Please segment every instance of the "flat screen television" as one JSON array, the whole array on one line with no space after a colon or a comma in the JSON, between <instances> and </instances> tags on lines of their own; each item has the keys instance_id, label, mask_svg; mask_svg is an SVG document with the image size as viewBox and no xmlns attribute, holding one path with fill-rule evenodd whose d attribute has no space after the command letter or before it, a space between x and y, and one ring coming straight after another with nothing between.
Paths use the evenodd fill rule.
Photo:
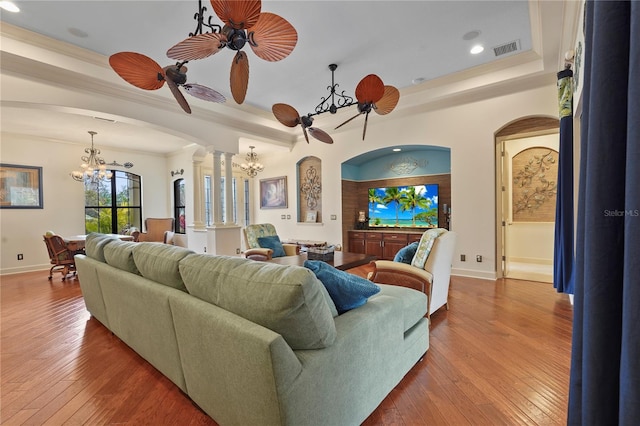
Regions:
<instances>
[{"instance_id":1,"label":"flat screen television","mask_svg":"<svg viewBox=\"0 0 640 426\"><path fill-rule=\"evenodd\" d=\"M438 228L438 184L426 184L422 185L415 185L369 188L369 219L368 223L370 228Z\"/></svg>"}]
</instances>

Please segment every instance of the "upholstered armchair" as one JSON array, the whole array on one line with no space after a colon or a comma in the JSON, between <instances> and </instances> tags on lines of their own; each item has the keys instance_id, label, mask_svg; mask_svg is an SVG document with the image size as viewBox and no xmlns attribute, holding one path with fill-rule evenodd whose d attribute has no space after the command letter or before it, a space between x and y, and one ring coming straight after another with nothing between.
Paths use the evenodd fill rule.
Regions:
<instances>
[{"instance_id":1,"label":"upholstered armchair","mask_svg":"<svg viewBox=\"0 0 640 426\"><path fill-rule=\"evenodd\" d=\"M163 242L166 244L178 246L188 248L187 237L185 234L176 233L172 231L165 231L164 236Z\"/></svg>"},{"instance_id":2,"label":"upholstered armchair","mask_svg":"<svg viewBox=\"0 0 640 426\"><path fill-rule=\"evenodd\" d=\"M243 256L256 260L270 260L274 255L274 251L280 248L278 246L279 239L274 225L268 223L263 224L254 224L246 226L243 231L246 249ZM286 256L297 255L300 253L300 247L296 244L292 244L280 243ZM263 239L266 237L276 237L274 238L267 238L268 242ZM269 247L267 246L275 244L275 247ZM263 240L262 246L260 242L261 237Z\"/></svg>"},{"instance_id":3,"label":"upholstered armchair","mask_svg":"<svg viewBox=\"0 0 640 426\"><path fill-rule=\"evenodd\" d=\"M397 285L408 287L426 293L428 297L428 306L427 317L443 306L448 310L448 298L451 269L456 240L456 232L446 231L435 239L423 268L419 268L410 264L395 261L381 260L372 262L374 269L368 277L372 282L379 283Z\"/></svg>"},{"instance_id":4,"label":"upholstered armchair","mask_svg":"<svg viewBox=\"0 0 640 426\"><path fill-rule=\"evenodd\" d=\"M165 231L174 231L174 218L147 218L145 221L146 232L133 231L132 235L135 241L160 242L164 242L164 237Z\"/></svg>"}]
</instances>

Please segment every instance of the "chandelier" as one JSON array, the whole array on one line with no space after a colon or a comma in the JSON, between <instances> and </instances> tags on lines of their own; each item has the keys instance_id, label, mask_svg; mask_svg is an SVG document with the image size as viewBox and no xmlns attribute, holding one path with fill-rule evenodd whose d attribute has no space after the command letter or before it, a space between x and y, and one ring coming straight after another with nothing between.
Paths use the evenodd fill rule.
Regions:
<instances>
[{"instance_id":1,"label":"chandelier","mask_svg":"<svg viewBox=\"0 0 640 426\"><path fill-rule=\"evenodd\" d=\"M87 131L91 136L91 148L85 148L85 152L89 156L82 156L81 159L83 162L80 167L83 171L72 171L70 175L76 181L81 182L89 178L93 183L104 179L112 179L112 172L107 170L107 166L103 158L99 157L100 151L94 147L93 137L98 133L94 131Z\"/></svg>"},{"instance_id":2,"label":"chandelier","mask_svg":"<svg viewBox=\"0 0 640 426\"><path fill-rule=\"evenodd\" d=\"M242 163L240 166L241 169L246 172L249 177L253 177L257 176L257 173L264 170L264 165L258 162L258 155L254 151L255 146L250 146L250 151L246 157L246 163Z\"/></svg>"}]
</instances>

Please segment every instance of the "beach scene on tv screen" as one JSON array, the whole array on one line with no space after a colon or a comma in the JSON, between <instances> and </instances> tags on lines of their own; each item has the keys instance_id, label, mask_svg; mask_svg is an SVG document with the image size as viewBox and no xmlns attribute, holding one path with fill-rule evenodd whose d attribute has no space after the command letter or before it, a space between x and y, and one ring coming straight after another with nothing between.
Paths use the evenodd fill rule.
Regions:
<instances>
[{"instance_id":1,"label":"beach scene on tv screen","mask_svg":"<svg viewBox=\"0 0 640 426\"><path fill-rule=\"evenodd\" d=\"M438 228L438 184L427 184L425 185L382 187L369 189L369 227L398 227L421 228Z\"/></svg>"}]
</instances>

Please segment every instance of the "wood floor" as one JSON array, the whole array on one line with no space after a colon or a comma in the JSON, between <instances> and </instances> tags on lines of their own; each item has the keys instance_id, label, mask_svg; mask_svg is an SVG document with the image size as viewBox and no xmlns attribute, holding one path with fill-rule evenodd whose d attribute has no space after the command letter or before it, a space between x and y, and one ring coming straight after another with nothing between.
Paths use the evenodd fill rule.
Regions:
<instances>
[{"instance_id":1,"label":"wood floor","mask_svg":"<svg viewBox=\"0 0 640 426\"><path fill-rule=\"evenodd\" d=\"M453 276L450 295L450 311L442 309L432 316L430 348L425 358L415 366L366 421L366 425L565 425L570 357L572 309L566 296L557 294L550 284L513 280L489 281ZM77 281L73 279L63 283L57 274L50 284L46 271L0 277L1 303L1 367L0 423L8 425L99 425L103 424L210 425L216 424L171 383L86 312ZM360 267L352 272L365 275L368 267Z\"/></svg>"}]
</instances>

